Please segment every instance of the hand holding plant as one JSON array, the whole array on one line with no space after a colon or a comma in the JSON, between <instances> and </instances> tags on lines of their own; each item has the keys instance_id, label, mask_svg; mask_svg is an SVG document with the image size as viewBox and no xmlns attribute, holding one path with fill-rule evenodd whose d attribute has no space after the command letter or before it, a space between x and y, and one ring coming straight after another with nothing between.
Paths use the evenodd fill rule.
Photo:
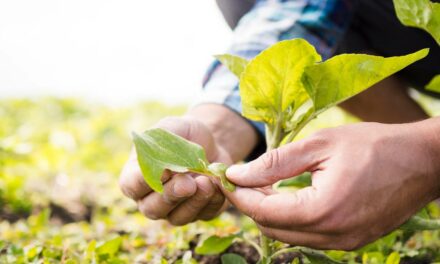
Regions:
<instances>
[{"instance_id":1,"label":"hand holding plant","mask_svg":"<svg viewBox=\"0 0 440 264\"><path fill-rule=\"evenodd\" d=\"M372 123L364 123L323 130L307 138L268 152L256 160L244 165L234 165L227 170L227 177L239 186L235 192L226 194L229 200L243 212L252 218L266 236L289 244L322 249L333 249L352 250L378 239L401 225L426 204L440 196L440 165L433 162L432 154L439 151L432 149L435 144L429 144L437 141L428 120L420 123L392 125ZM269 187L279 181L299 175L305 172L312 172L312 185L292 193L268 191L260 188Z\"/></svg>"},{"instance_id":2,"label":"hand holding plant","mask_svg":"<svg viewBox=\"0 0 440 264\"><path fill-rule=\"evenodd\" d=\"M225 208L226 204L224 196L212 180L205 176L192 173L177 173L166 170L163 174L160 172L159 177L162 182L164 182L163 193L154 192L153 189L157 189L158 184L162 186L161 182L148 185L144 179L137 158L136 152L133 150L131 156L124 167L120 179L120 185L125 195L136 201L140 211L150 219L166 219L175 225L182 225L200 219L205 220L213 218L217 215ZM211 133L204 124L195 119L186 117L183 118L174 117L164 119L157 124L156 127L169 131L186 139L196 143L203 147L206 154L206 158L211 161L216 161L231 164L231 159L227 153L215 142ZM185 155L191 156L191 153L185 153ZM164 151L158 149L159 153Z\"/></svg>"}]
</instances>

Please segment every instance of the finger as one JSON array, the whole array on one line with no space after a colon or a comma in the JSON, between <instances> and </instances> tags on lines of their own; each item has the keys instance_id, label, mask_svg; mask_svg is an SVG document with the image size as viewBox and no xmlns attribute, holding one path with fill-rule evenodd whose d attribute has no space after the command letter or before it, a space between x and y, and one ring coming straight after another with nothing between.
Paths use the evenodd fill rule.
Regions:
<instances>
[{"instance_id":1,"label":"finger","mask_svg":"<svg viewBox=\"0 0 440 264\"><path fill-rule=\"evenodd\" d=\"M220 214L227 206L228 204L225 198L225 197L221 191L219 191L217 186L215 186L216 190L213 196L210 200L208 204L203 208L197 216L196 219L203 220L210 220L214 218Z\"/></svg>"},{"instance_id":2,"label":"finger","mask_svg":"<svg viewBox=\"0 0 440 264\"><path fill-rule=\"evenodd\" d=\"M318 206L318 193L314 187L307 187L293 193L284 193L268 194L258 190L247 188L243 188L237 187L234 192L224 192L230 202L236 206L241 211L250 217L259 224L269 227L290 228L301 231L310 229L319 224L320 220Z\"/></svg>"},{"instance_id":3,"label":"finger","mask_svg":"<svg viewBox=\"0 0 440 264\"><path fill-rule=\"evenodd\" d=\"M217 159L218 154L214 145L214 140L211 131L205 126L200 122L190 117L168 117L159 121L155 126L160 128L165 129L188 140L200 145L205 149L208 160L212 160Z\"/></svg>"},{"instance_id":4,"label":"finger","mask_svg":"<svg viewBox=\"0 0 440 264\"><path fill-rule=\"evenodd\" d=\"M119 179L119 183L121 190L123 194L132 199L136 201L144 197L152 191L151 187L147 184L144 178L138 163L137 158L136 152L133 148L130 155L128 160L125 164L121 172ZM161 177L162 182L166 182L170 178L171 174L167 169Z\"/></svg>"},{"instance_id":5,"label":"finger","mask_svg":"<svg viewBox=\"0 0 440 264\"><path fill-rule=\"evenodd\" d=\"M319 146L315 140L309 139L311 140L304 140L289 144L273 150L262 155L262 156L255 160L246 164L231 166L226 172L227 178L238 185L249 187L260 187L270 185L280 180L293 177L307 171L312 171L320 161L317 149Z\"/></svg>"},{"instance_id":6,"label":"finger","mask_svg":"<svg viewBox=\"0 0 440 264\"><path fill-rule=\"evenodd\" d=\"M183 174L177 174L172 177L164 186L164 190L163 195L155 192L150 193L149 195L138 201L138 205L139 211L143 213L146 216L151 219L162 219L166 217L177 205L186 200L190 197L195 193L197 188L195 180L189 175Z\"/></svg>"},{"instance_id":7,"label":"finger","mask_svg":"<svg viewBox=\"0 0 440 264\"><path fill-rule=\"evenodd\" d=\"M264 235L268 237L291 245L308 247L316 249L322 249L322 250L334 248L336 244L337 239L335 237L309 232L302 232L285 230L273 228L265 227L258 224L258 227Z\"/></svg>"},{"instance_id":8,"label":"finger","mask_svg":"<svg viewBox=\"0 0 440 264\"><path fill-rule=\"evenodd\" d=\"M207 205L214 195L215 191L215 187L213 183L205 176L200 176L195 179L197 186L197 190L195 194L177 207L177 208L170 213L167 218L170 222L172 224L177 226L186 224L195 220L197 216Z\"/></svg>"}]
</instances>

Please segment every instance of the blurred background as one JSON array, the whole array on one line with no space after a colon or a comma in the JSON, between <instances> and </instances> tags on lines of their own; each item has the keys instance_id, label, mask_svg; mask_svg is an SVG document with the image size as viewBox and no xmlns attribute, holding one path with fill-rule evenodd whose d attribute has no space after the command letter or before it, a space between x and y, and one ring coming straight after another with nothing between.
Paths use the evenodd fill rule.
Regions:
<instances>
[{"instance_id":1,"label":"blurred background","mask_svg":"<svg viewBox=\"0 0 440 264\"><path fill-rule=\"evenodd\" d=\"M81 0L71 1L43 0L39 1L25 0L16 1L0 1L0 97L32 97L46 95L68 97L74 96L108 104L127 105L139 100L148 100L159 99L164 102L177 103L188 103L200 89L203 76L212 59L212 55L224 52L228 44L231 33L217 8L215 1L178 0L162 1Z\"/></svg>"},{"instance_id":2,"label":"blurred background","mask_svg":"<svg viewBox=\"0 0 440 264\"><path fill-rule=\"evenodd\" d=\"M214 234L225 235L242 230L252 236L257 234L256 226L248 219L231 214L223 214L215 220L175 228L163 221L150 221L137 212L136 204L123 196L118 187L118 176L132 145L130 135L131 131L142 131L167 115L182 115L200 89L203 76L212 59L212 55L224 52L231 38L231 33L216 6L215 1L187 0L152 1L92 0L61 1L56 0L0 0L0 263L196 263L219 263L219 256L204 257L192 255L198 239ZM308 126L300 137L322 128L357 121L336 108L326 112ZM375 243L366 252L375 252L371 257L385 259L398 237L394 234ZM416 237L412 245L416 248L428 248L439 241L439 232ZM415 97L433 114L440 114L440 104L415 92ZM332 257L340 259L348 256L354 259L358 255L347 255L342 252L329 252ZM402 252L421 253L401 243ZM259 255L250 249L243 253L254 259ZM432 216L440 216L438 208L434 206Z\"/></svg>"}]
</instances>

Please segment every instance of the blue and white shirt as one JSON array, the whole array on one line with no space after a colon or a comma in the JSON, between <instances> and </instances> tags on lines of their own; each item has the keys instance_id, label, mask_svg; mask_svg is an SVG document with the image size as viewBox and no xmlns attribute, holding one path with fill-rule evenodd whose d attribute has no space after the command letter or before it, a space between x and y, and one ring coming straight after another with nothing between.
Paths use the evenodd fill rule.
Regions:
<instances>
[{"instance_id":1,"label":"blue and white shirt","mask_svg":"<svg viewBox=\"0 0 440 264\"><path fill-rule=\"evenodd\" d=\"M354 8L354 1L344 0L258 0L251 10L242 17L234 31L232 43L227 52L228 53L251 59L268 47L279 41L297 38L304 38L314 46L325 60L333 55L339 42L348 28ZM237 77L231 73L219 61L215 61L208 70L204 80L201 102L222 104L241 114L241 103ZM250 121L260 134L264 136L264 124L258 122Z\"/></svg>"}]
</instances>

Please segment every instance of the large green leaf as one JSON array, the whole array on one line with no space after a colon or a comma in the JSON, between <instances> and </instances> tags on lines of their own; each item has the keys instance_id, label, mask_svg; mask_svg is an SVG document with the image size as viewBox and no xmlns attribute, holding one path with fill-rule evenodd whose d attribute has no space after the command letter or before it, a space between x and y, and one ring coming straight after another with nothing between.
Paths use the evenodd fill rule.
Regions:
<instances>
[{"instance_id":1,"label":"large green leaf","mask_svg":"<svg viewBox=\"0 0 440 264\"><path fill-rule=\"evenodd\" d=\"M133 138L139 164L145 180L148 185L155 191L161 193L163 190L163 185L161 181L161 177L165 169L179 173L192 172L220 178L222 183L227 190L232 191L236 187L225 178L226 165L219 163L209 164L204 150L201 146L160 128L156 128L145 131L141 136L133 132Z\"/></svg>"},{"instance_id":2,"label":"large green leaf","mask_svg":"<svg viewBox=\"0 0 440 264\"><path fill-rule=\"evenodd\" d=\"M195 253L202 255L213 255L221 253L229 247L232 243L235 238L237 238L237 235L233 234L228 236L222 237L214 235L207 238L207 239L203 240L199 243L195 249Z\"/></svg>"},{"instance_id":3,"label":"large green leaf","mask_svg":"<svg viewBox=\"0 0 440 264\"><path fill-rule=\"evenodd\" d=\"M303 39L293 39L279 42L262 52L252 60L249 63L241 75L240 82L240 92L242 100L243 115L248 118L258 121L262 121L269 125L273 125L281 120L287 122L287 116L293 116L294 112L309 99L301 81L301 77L305 67L321 60L320 56L316 51L313 46Z\"/></svg>"},{"instance_id":4,"label":"large green leaf","mask_svg":"<svg viewBox=\"0 0 440 264\"><path fill-rule=\"evenodd\" d=\"M424 30L431 34L440 46L440 3L434 3L427 0L393 0L397 16L401 22L403 24L407 26L416 27Z\"/></svg>"},{"instance_id":5,"label":"large green leaf","mask_svg":"<svg viewBox=\"0 0 440 264\"><path fill-rule=\"evenodd\" d=\"M438 75L434 77L426 87L427 90L434 92L440 93L440 75Z\"/></svg>"},{"instance_id":6,"label":"large green leaf","mask_svg":"<svg viewBox=\"0 0 440 264\"><path fill-rule=\"evenodd\" d=\"M203 148L196 144L162 129L157 128L148 130L140 135L133 133L133 137L139 164L144 177L148 185L154 190L158 192L163 192L163 186L160 178L166 168L174 172L184 173L190 171L198 171L202 172L206 169L207 159Z\"/></svg>"},{"instance_id":7,"label":"large green leaf","mask_svg":"<svg viewBox=\"0 0 440 264\"><path fill-rule=\"evenodd\" d=\"M239 78L245 69L249 61L245 59L238 56L227 54L224 54L220 55L216 55L215 57L233 73Z\"/></svg>"},{"instance_id":8,"label":"large green leaf","mask_svg":"<svg viewBox=\"0 0 440 264\"><path fill-rule=\"evenodd\" d=\"M316 115L325 110L363 91L387 77L397 72L411 64L427 56L429 49L424 49L414 53L404 56L392 57L386 58L377 56L358 54L345 54L336 56L324 62L309 66L304 72L303 78L304 86L313 101Z\"/></svg>"}]
</instances>

